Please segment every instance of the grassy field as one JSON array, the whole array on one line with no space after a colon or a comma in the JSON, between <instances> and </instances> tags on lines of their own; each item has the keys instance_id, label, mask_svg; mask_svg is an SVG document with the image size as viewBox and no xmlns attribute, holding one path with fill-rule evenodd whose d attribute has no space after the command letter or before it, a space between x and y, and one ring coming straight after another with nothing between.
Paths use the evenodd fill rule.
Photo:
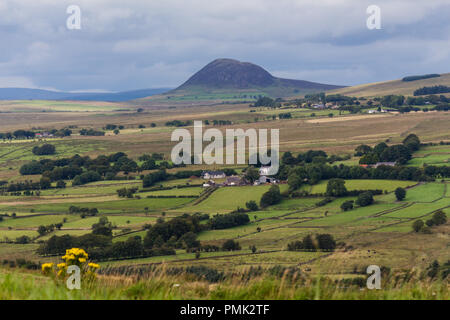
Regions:
<instances>
[{"instance_id":1,"label":"grassy field","mask_svg":"<svg viewBox=\"0 0 450 320\"><path fill-rule=\"evenodd\" d=\"M392 94L399 95L408 95L412 96L414 91L420 87L442 85L450 85L450 73L446 73L441 75L441 77L427 79L408 82L398 80L382 82L365 84L339 89L332 92L347 95L361 97L368 97L388 95Z\"/></svg>"},{"instance_id":2,"label":"grassy field","mask_svg":"<svg viewBox=\"0 0 450 320\"><path fill-rule=\"evenodd\" d=\"M121 300L125 299L140 300L156 299L175 300L189 300L193 299L224 300L232 299L237 300L257 299L296 300L366 300L401 300L405 299L420 300L448 300L448 289L445 284L439 282L420 285L412 281L396 288L393 281L387 284L388 290L363 290L356 286L345 289L338 289L332 280L323 279L319 282L309 278L306 282L296 282L288 284L282 280L272 276L260 277L247 281L239 281L237 277L213 286L208 281L186 280L187 276L150 277L144 280L130 282L122 277L102 277L79 290L70 291L47 278L37 274L5 270L0 271L0 300L20 299L53 300L93 300L102 299ZM176 316L177 311L169 311L168 315ZM174 287L174 283L182 284Z\"/></svg>"},{"instance_id":3,"label":"grassy field","mask_svg":"<svg viewBox=\"0 0 450 320\"><path fill-rule=\"evenodd\" d=\"M441 263L448 261L449 223L433 228L431 235L412 232L412 223L417 219L428 220L436 210L442 209L450 216L450 180L421 183L410 181L366 180L346 180L347 190L380 189L384 194L375 196L374 204L344 212L340 207L342 203L357 197L337 198L323 206L315 205L324 199L323 195L283 199L275 205L249 213L250 223L226 229L202 231L197 235L202 244L221 247L226 240L237 240L243 250L235 251L201 252L200 256L179 248L174 255L102 262L102 269L117 266L155 266L172 267L205 266L225 272L241 272L248 268L291 267L306 275L337 278L359 276L352 271L355 267L360 270L369 264L377 264L399 270L424 269L436 259ZM29 180L38 181L41 176L20 176L19 167L32 160L69 157L76 154L94 156L122 151L136 162L141 154L164 153L166 161L170 161L170 152L175 143L169 139L174 128L164 124L172 120L230 120L233 125L221 126L208 125L204 128L227 129L280 129L280 150L296 153L310 150L325 150L329 155L352 156L349 160L332 164L356 165L360 159L353 156L355 147L361 144L374 145L384 140L391 144L400 143L408 133L414 132L425 142L450 141L449 112L374 115L362 114L340 114L336 111L284 107L280 109L260 108L249 109L248 104L193 105L183 109L181 99L174 99L170 109L146 104L140 114L134 111L136 105L58 102L53 103L20 101L0 103L0 132L34 128L41 131L67 127L102 129L106 124L124 125L118 136L109 131L102 137L80 136L76 133L70 137L45 141L56 145L57 154L53 156L34 156L31 151L34 146L44 143L36 140L0 141L0 180L11 182ZM36 252L39 243L55 235L79 236L92 232L91 226L105 216L114 225L113 242L125 241L132 236L146 237L145 224L154 225L158 219L168 220L186 213L225 214L244 207L251 199L258 203L270 186L221 187L203 199L202 179L194 178L163 181L154 185L172 188L167 190L143 190L141 176L149 172L131 172L128 180L101 181L73 187L69 180L66 188L42 190L40 196L0 195L0 214L4 215L0 225L0 258L5 259L25 258L38 262L56 262L59 258L39 256ZM208 299L221 297L286 298L311 297L309 289L301 287L277 291L280 285L277 279L262 280L269 289L258 292L263 287L255 281L241 286L231 281L220 284L221 290L213 290L202 280L197 280L201 293L189 288L190 296ZM106 286L91 298L131 298L137 288L155 288L151 293L139 293L138 298L161 297L186 298L188 293L168 287L180 278L155 279L130 285L119 284L108 287L111 279L105 278ZM2 268L0 272L0 298L15 297L39 297L32 288L27 295L19 289L45 282L38 274ZM429 298L428 286L414 291L392 288L384 296L359 290L342 292L331 286L317 286L315 297L371 298L406 297ZM300 252L286 251L290 242L302 240L306 235L331 233L340 247L334 252ZM449 145L422 147L407 165L420 166L427 164L446 165L450 154ZM69 207L73 205L84 208L98 208L98 216L82 218L79 214L69 214ZM312 186L305 185L301 188L313 195L326 193L327 179ZM139 198L118 198L117 189L139 187ZM52 286L41 298L68 298L69 293ZM38 226L62 223L62 228L39 237ZM205 165L193 165L186 168L168 169L169 173L185 170L203 170L211 168ZM397 201L393 191L400 186L407 189L405 200ZM239 174L245 166L216 165L214 169L234 168ZM25 235L31 238L29 245L14 243L17 238ZM278 120L279 113L291 112L293 119ZM86 297L83 292L69 297L80 299ZM279 184L282 192L288 189L288 184ZM449 297L446 291L438 297ZM5 292L11 286L16 289ZM123 108L129 111L115 111Z\"/></svg>"},{"instance_id":4,"label":"grassy field","mask_svg":"<svg viewBox=\"0 0 450 320\"><path fill-rule=\"evenodd\" d=\"M355 190L381 190L391 192L395 190L396 188L401 187L405 188L411 186L415 184L415 182L408 181L388 180L347 180L345 184L346 188L350 191ZM319 183L312 186L308 186L304 185L301 190L305 190L313 194L322 194L326 192L327 185L328 181L324 180Z\"/></svg>"}]
</instances>

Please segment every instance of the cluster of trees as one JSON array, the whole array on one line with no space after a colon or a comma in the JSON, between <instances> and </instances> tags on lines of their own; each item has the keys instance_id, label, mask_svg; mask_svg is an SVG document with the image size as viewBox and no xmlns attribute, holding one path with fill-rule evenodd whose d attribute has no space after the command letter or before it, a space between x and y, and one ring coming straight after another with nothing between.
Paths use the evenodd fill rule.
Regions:
<instances>
[{"instance_id":1,"label":"cluster of trees","mask_svg":"<svg viewBox=\"0 0 450 320\"><path fill-rule=\"evenodd\" d=\"M276 108L281 106L281 104L275 100L269 97L263 96L265 97L259 97L257 101L252 105L249 106L251 107L267 107Z\"/></svg>"},{"instance_id":2,"label":"cluster of trees","mask_svg":"<svg viewBox=\"0 0 450 320\"><path fill-rule=\"evenodd\" d=\"M292 114L289 112L285 113L281 113L277 116L279 116L279 119L290 119L292 118Z\"/></svg>"},{"instance_id":3,"label":"cluster of trees","mask_svg":"<svg viewBox=\"0 0 450 320\"><path fill-rule=\"evenodd\" d=\"M149 228L144 239L144 248L148 249L159 248L183 248L190 249L200 247L200 243L197 239L197 233L204 229L200 223L200 218L195 215L184 214L184 215L172 219L166 222L160 218L155 224Z\"/></svg>"},{"instance_id":4,"label":"cluster of trees","mask_svg":"<svg viewBox=\"0 0 450 320\"><path fill-rule=\"evenodd\" d=\"M282 157L282 163L286 165L296 165L312 163L321 164L329 163L331 164L337 161L341 161L350 159L349 155L341 157L342 156L332 155L328 156L326 152L321 150L310 150L304 153L300 153L294 157L291 152L285 152Z\"/></svg>"},{"instance_id":5,"label":"cluster of trees","mask_svg":"<svg viewBox=\"0 0 450 320\"><path fill-rule=\"evenodd\" d=\"M181 121L183 120L174 120L170 121L167 121L165 124L165 126L171 126L180 127L189 126L193 124L193 121L191 120Z\"/></svg>"},{"instance_id":6,"label":"cluster of trees","mask_svg":"<svg viewBox=\"0 0 450 320\"><path fill-rule=\"evenodd\" d=\"M293 165L305 163L310 163L314 162L315 163L320 162L318 163L323 163L323 159L327 160L328 156L326 152L321 150L310 150L305 153L299 153L295 158L290 151L286 152L285 152L282 157L282 163L288 165Z\"/></svg>"},{"instance_id":7,"label":"cluster of trees","mask_svg":"<svg viewBox=\"0 0 450 320\"><path fill-rule=\"evenodd\" d=\"M6 140L19 139L32 139L36 137L36 132L28 130L19 129L11 133L11 132L0 133L0 139ZM58 137L62 137L71 136L72 132L73 131L68 128L65 128L61 129L53 129L48 132L48 133Z\"/></svg>"},{"instance_id":8,"label":"cluster of trees","mask_svg":"<svg viewBox=\"0 0 450 320\"><path fill-rule=\"evenodd\" d=\"M130 237L127 241L112 242L112 231L113 227L106 217L101 217L98 222L92 226L92 233L77 237L68 235L58 236L53 236L48 240L41 244L37 251L40 255L59 254L64 254L66 249L74 247L82 248L89 252L90 258L97 260L148 257L158 255L168 255L175 254L174 250L170 248L159 248L149 249L145 247L141 237Z\"/></svg>"},{"instance_id":9,"label":"cluster of trees","mask_svg":"<svg viewBox=\"0 0 450 320\"><path fill-rule=\"evenodd\" d=\"M119 197L124 198L133 198L134 194L137 192L138 188L136 187L132 188L123 188L116 190Z\"/></svg>"},{"instance_id":10,"label":"cluster of trees","mask_svg":"<svg viewBox=\"0 0 450 320\"><path fill-rule=\"evenodd\" d=\"M420 80L432 78L439 77L441 76L438 74L425 74L427 75L422 75L408 76L403 78L402 81L407 82Z\"/></svg>"},{"instance_id":11,"label":"cluster of trees","mask_svg":"<svg viewBox=\"0 0 450 320\"><path fill-rule=\"evenodd\" d=\"M235 241L231 239L225 241L222 246L222 250L227 251L237 251L241 250L241 246L240 246L239 242Z\"/></svg>"},{"instance_id":12,"label":"cluster of trees","mask_svg":"<svg viewBox=\"0 0 450 320\"><path fill-rule=\"evenodd\" d=\"M227 125L231 125L233 122L229 120L212 120L212 122L214 126ZM209 125L209 121L207 119L205 122L205 125Z\"/></svg>"},{"instance_id":13,"label":"cluster of trees","mask_svg":"<svg viewBox=\"0 0 450 320\"><path fill-rule=\"evenodd\" d=\"M73 205L69 207L69 213L72 214L80 214L81 217L84 218L87 216L96 216L99 212L97 208L89 208L74 206Z\"/></svg>"},{"instance_id":14,"label":"cluster of trees","mask_svg":"<svg viewBox=\"0 0 450 320\"><path fill-rule=\"evenodd\" d=\"M105 132L103 131L99 131L91 128L89 129L81 129L79 132L80 135L83 136L104 136L105 134Z\"/></svg>"},{"instance_id":15,"label":"cluster of trees","mask_svg":"<svg viewBox=\"0 0 450 320\"><path fill-rule=\"evenodd\" d=\"M421 143L418 137L414 134L410 134L403 140L402 144L395 145L389 146L383 142L378 144L373 148L366 145L362 145L358 146L355 150L355 156L361 156L359 163L362 164L375 164L378 162L395 162L398 164L406 164L411 158L413 152L417 151L420 147Z\"/></svg>"},{"instance_id":16,"label":"cluster of trees","mask_svg":"<svg viewBox=\"0 0 450 320\"><path fill-rule=\"evenodd\" d=\"M121 130L124 129L124 126L122 125L108 124L102 129L112 131L117 129Z\"/></svg>"},{"instance_id":17,"label":"cluster of trees","mask_svg":"<svg viewBox=\"0 0 450 320\"><path fill-rule=\"evenodd\" d=\"M59 230L62 226L64 224L60 223L56 223L58 224L53 224L45 226L43 225L39 226L37 230L38 234L41 236L45 235L54 231L55 228Z\"/></svg>"},{"instance_id":18,"label":"cluster of trees","mask_svg":"<svg viewBox=\"0 0 450 320\"><path fill-rule=\"evenodd\" d=\"M402 95L386 95L381 98L381 105L387 108L397 108L403 105L405 101L405 97Z\"/></svg>"},{"instance_id":19,"label":"cluster of trees","mask_svg":"<svg viewBox=\"0 0 450 320\"><path fill-rule=\"evenodd\" d=\"M328 251L334 251L336 247L336 242L331 234L316 234L314 238L310 235L305 236L302 241L296 241L289 243L287 247L288 251L315 251L319 250Z\"/></svg>"},{"instance_id":20,"label":"cluster of trees","mask_svg":"<svg viewBox=\"0 0 450 320\"><path fill-rule=\"evenodd\" d=\"M434 213L432 217L424 222L423 220L418 220L414 221L412 227L415 232L429 233L431 232L430 228L434 226L438 226L446 223L447 222L447 218L446 214L442 210L438 210L438 211Z\"/></svg>"},{"instance_id":21,"label":"cluster of trees","mask_svg":"<svg viewBox=\"0 0 450 320\"><path fill-rule=\"evenodd\" d=\"M406 104L410 106L415 105L421 105L419 106L425 105L428 103L433 104L446 103L450 102L450 99L448 98L444 95L436 96L438 95L430 95L423 97L424 96L414 97L408 97L406 100Z\"/></svg>"},{"instance_id":22,"label":"cluster of trees","mask_svg":"<svg viewBox=\"0 0 450 320\"><path fill-rule=\"evenodd\" d=\"M117 173L122 171L123 173L135 172L140 170L136 162L128 158L126 154L119 152L109 156L101 155L94 160L87 156L83 157L76 155L71 158L65 158L53 160L49 159L43 159L39 161L33 161L22 166L19 171L23 175L34 175L41 174L51 180L49 181L69 180L74 179L73 185L78 185L101 180L103 179L110 180L114 179Z\"/></svg>"},{"instance_id":23,"label":"cluster of trees","mask_svg":"<svg viewBox=\"0 0 450 320\"><path fill-rule=\"evenodd\" d=\"M30 181L25 181L12 182L9 184L5 184L1 186L0 187L0 191L1 193L8 192L18 192L23 191L40 190L41 188L40 182L36 182Z\"/></svg>"},{"instance_id":24,"label":"cluster of trees","mask_svg":"<svg viewBox=\"0 0 450 320\"><path fill-rule=\"evenodd\" d=\"M6 140L19 139L27 139L34 138L36 134L35 132L27 130L23 130L21 129L13 132L0 133L0 139Z\"/></svg>"},{"instance_id":25,"label":"cluster of trees","mask_svg":"<svg viewBox=\"0 0 450 320\"><path fill-rule=\"evenodd\" d=\"M248 214L241 212L232 212L234 213L224 214L218 214L212 217L209 222L208 225L210 228L214 230L219 229L225 229L243 225L248 224L250 221Z\"/></svg>"},{"instance_id":26,"label":"cluster of trees","mask_svg":"<svg viewBox=\"0 0 450 320\"><path fill-rule=\"evenodd\" d=\"M433 110L440 111L449 111L450 109L450 103L441 103L443 104L439 104L434 107Z\"/></svg>"},{"instance_id":27,"label":"cluster of trees","mask_svg":"<svg viewBox=\"0 0 450 320\"><path fill-rule=\"evenodd\" d=\"M278 177L283 180L287 177L290 191L292 192L305 184L313 185L322 180L326 180L335 178L344 179L382 179L395 180L418 181L432 181L436 177L450 177L450 167L446 166L427 166L423 168L411 167L403 167L379 166L376 168L366 168L358 166L348 166L342 165L336 166L332 166L320 164L309 164L309 165L293 167L281 167Z\"/></svg>"},{"instance_id":28,"label":"cluster of trees","mask_svg":"<svg viewBox=\"0 0 450 320\"><path fill-rule=\"evenodd\" d=\"M161 170L154 172L147 175L143 178L143 187L145 188L150 187L154 185L158 182L161 182L167 180L169 176L166 172L165 170Z\"/></svg>"},{"instance_id":29,"label":"cluster of trees","mask_svg":"<svg viewBox=\"0 0 450 320\"><path fill-rule=\"evenodd\" d=\"M438 86L423 87L414 91L414 96L427 95L433 94L448 93L450 92L450 87L442 85L436 85Z\"/></svg>"},{"instance_id":30,"label":"cluster of trees","mask_svg":"<svg viewBox=\"0 0 450 320\"><path fill-rule=\"evenodd\" d=\"M45 144L41 146L37 146L33 147L32 152L35 155L51 155L55 154L56 150L55 146L51 144Z\"/></svg>"}]
</instances>

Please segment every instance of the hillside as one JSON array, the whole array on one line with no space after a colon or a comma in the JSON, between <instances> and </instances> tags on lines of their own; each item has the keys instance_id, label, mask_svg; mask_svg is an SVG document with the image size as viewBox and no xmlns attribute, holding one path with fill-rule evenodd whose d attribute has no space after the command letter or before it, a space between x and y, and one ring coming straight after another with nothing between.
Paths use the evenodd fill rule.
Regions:
<instances>
[{"instance_id":1,"label":"hillside","mask_svg":"<svg viewBox=\"0 0 450 320\"><path fill-rule=\"evenodd\" d=\"M275 77L261 67L252 63L244 62L231 59L217 59L207 65L188 79L186 82L179 87L167 93L163 98L175 100L231 100L235 99L242 100L250 100L260 95L268 95L272 97L286 97L300 94L331 90L341 88L342 86L331 85L299 80L284 79Z\"/></svg>"},{"instance_id":2,"label":"hillside","mask_svg":"<svg viewBox=\"0 0 450 320\"><path fill-rule=\"evenodd\" d=\"M414 91L422 87L427 86L445 85L450 86L450 73L441 74L441 77L407 82L400 80L396 80L381 82L372 83L343 88L329 92L332 93L337 93L350 96L365 97L381 96L386 95L393 94L409 96L412 96Z\"/></svg>"}]
</instances>

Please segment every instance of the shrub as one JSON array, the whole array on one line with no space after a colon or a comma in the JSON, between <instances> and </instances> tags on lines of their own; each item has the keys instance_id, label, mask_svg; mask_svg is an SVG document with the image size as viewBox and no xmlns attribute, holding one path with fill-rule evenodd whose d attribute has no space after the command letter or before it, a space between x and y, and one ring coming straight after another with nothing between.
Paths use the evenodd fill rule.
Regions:
<instances>
[{"instance_id":1,"label":"shrub","mask_svg":"<svg viewBox=\"0 0 450 320\"><path fill-rule=\"evenodd\" d=\"M231 239L226 241L225 242L222 246L222 249L225 251L237 251L241 250L241 247L238 242Z\"/></svg>"},{"instance_id":2,"label":"shrub","mask_svg":"<svg viewBox=\"0 0 450 320\"><path fill-rule=\"evenodd\" d=\"M32 149L32 153L36 155L51 155L55 154L56 150L55 146L54 146L50 144L45 144L41 146L36 146Z\"/></svg>"},{"instance_id":3,"label":"shrub","mask_svg":"<svg viewBox=\"0 0 450 320\"><path fill-rule=\"evenodd\" d=\"M423 221L421 220L417 220L413 222L412 227L413 229L416 233L421 231L421 230L424 226L425 225Z\"/></svg>"},{"instance_id":4,"label":"shrub","mask_svg":"<svg viewBox=\"0 0 450 320\"><path fill-rule=\"evenodd\" d=\"M269 190L265 193L263 195L260 202L261 207L265 207L279 203L282 199L279 186L277 185L272 185Z\"/></svg>"},{"instance_id":5,"label":"shrub","mask_svg":"<svg viewBox=\"0 0 450 320\"><path fill-rule=\"evenodd\" d=\"M370 192L364 192L359 195L356 201L356 204L362 207L370 205L374 202L373 194Z\"/></svg>"},{"instance_id":6,"label":"shrub","mask_svg":"<svg viewBox=\"0 0 450 320\"><path fill-rule=\"evenodd\" d=\"M404 188L398 187L395 191L395 195L398 201L402 201L405 198L406 194L406 190Z\"/></svg>"},{"instance_id":7,"label":"shrub","mask_svg":"<svg viewBox=\"0 0 450 320\"><path fill-rule=\"evenodd\" d=\"M348 201L346 201L342 203L340 208L344 211L348 211L353 209L354 206L353 205L354 201L350 200Z\"/></svg>"},{"instance_id":8,"label":"shrub","mask_svg":"<svg viewBox=\"0 0 450 320\"><path fill-rule=\"evenodd\" d=\"M252 200L246 203L247 210L248 208L251 211L257 211L259 208L257 204L254 200Z\"/></svg>"}]
</instances>

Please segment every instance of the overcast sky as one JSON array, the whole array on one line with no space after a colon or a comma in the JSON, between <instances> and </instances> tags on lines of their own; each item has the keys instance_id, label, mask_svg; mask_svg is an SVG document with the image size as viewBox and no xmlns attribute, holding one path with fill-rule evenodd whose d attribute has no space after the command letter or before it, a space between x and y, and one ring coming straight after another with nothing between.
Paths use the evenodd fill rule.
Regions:
<instances>
[{"instance_id":1,"label":"overcast sky","mask_svg":"<svg viewBox=\"0 0 450 320\"><path fill-rule=\"evenodd\" d=\"M176 87L210 61L219 58L230 58L256 63L276 76L343 85L349 85L395 79L414 74L450 72L450 0L186 0L34 0L0 0L0 87L18 87L49 88L61 90L97 90L116 91L162 87ZM81 30L69 30L66 26L67 15L66 10L69 5L78 5L81 9ZM368 5L377 4L381 9L381 30L369 30L366 25Z\"/></svg>"}]
</instances>

